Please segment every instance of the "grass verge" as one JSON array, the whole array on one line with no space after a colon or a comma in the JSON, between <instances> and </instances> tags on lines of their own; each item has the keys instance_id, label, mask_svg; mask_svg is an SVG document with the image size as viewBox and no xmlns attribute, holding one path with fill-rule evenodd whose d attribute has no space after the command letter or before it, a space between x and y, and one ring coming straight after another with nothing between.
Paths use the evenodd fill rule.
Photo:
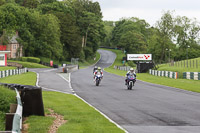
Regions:
<instances>
[{"instance_id":1,"label":"grass verge","mask_svg":"<svg viewBox=\"0 0 200 133\"><path fill-rule=\"evenodd\" d=\"M111 123L103 116L81 100L73 95L69 94L64 94L56 92L43 92L43 96L45 108L49 108L53 109L56 113L63 115L65 117L63 118L67 120L67 123L63 125L58 129L58 133L68 132L73 133L81 132L94 133L92 132L99 133L109 133L107 132L119 133L124 132L115 125Z\"/></svg>"},{"instance_id":2,"label":"grass verge","mask_svg":"<svg viewBox=\"0 0 200 133\"><path fill-rule=\"evenodd\" d=\"M24 62L20 61L8 60L8 62L16 62L23 65L24 67L31 68L50 68L50 67L39 64L30 62Z\"/></svg>"},{"instance_id":3,"label":"grass verge","mask_svg":"<svg viewBox=\"0 0 200 133\"><path fill-rule=\"evenodd\" d=\"M18 75L14 75L3 78L0 79L0 82L3 83L13 83L18 84L29 85L33 85L33 87L36 83L37 77L36 73L32 72L26 72L28 73Z\"/></svg>"},{"instance_id":4,"label":"grass verge","mask_svg":"<svg viewBox=\"0 0 200 133\"><path fill-rule=\"evenodd\" d=\"M174 66L170 66L167 64L162 64L161 66L160 64L158 70L161 71L167 71L178 72L179 74L179 78L183 78L183 72L199 72L200 70L200 68L190 68L182 67Z\"/></svg>"},{"instance_id":5,"label":"grass verge","mask_svg":"<svg viewBox=\"0 0 200 133\"><path fill-rule=\"evenodd\" d=\"M16 67L11 67L5 66L1 66L0 69L0 71L11 70L12 69L16 69Z\"/></svg>"}]
</instances>

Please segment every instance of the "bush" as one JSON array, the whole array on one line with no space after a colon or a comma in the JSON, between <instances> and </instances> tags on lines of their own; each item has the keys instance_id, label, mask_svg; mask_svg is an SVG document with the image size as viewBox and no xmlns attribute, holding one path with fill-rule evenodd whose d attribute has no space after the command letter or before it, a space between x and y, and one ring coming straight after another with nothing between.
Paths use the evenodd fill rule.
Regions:
<instances>
[{"instance_id":1,"label":"bush","mask_svg":"<svg viewBox=\"0 0 200 133\"><path fill-rule=\"evenodd\" d=\"M24 62L26 62L39 63L40 62L40 58L32 57L21 57L21 59L20 60Z\"/></svg>"},{"instance_id":2,"label":"bush","mask_svg":"<svg viewBox=\"0 0 200 133\"><path fill-rule=\"evenodd\" d=\"M5 113L9 112L10 103L16 103L16 95L15 91L9 89L3 86L0 86L0 97L1 95L0 100L0 106L1 104L0 109L1 112L5 112Z\"/></svg>"},{"instance_id":3,"label":"bush","mask_svg":"<svg viewBox=\"0 0 200 133\"><path fill-rule=\"evenodd\" d=\"M0 86L0 131L4 131L5 129L5 113L8 113L9 112L10 104L12 103L16 103L16 95L15 91L9 89L3 86Z\"/></svg>"},{"instance_id":4,"label":"bush","mask_svg":"<svg viewBox=\"0 0 200 133\"><path fill-rule=\"evenodd\" d=\"M27 57L21 57L21 61L26 62L27 62Z\"/></svg>"},{"instance_id":5,"label":"bush","mask_svg":"<svg viewBox=\"0 0 200 133\"><path fill-rule=\"evenodd\" d=\"M5 113L0 111L0 131L4 131L5 129Z\"/></svg>"},{"instance_id":6,"label":"bush","mask_svg":"<svg viewBox=\"0 0 200 133\"><path fill-rule=\"evenodd\" d=\"M132 61L128 61L128 65L132 67L136 67L136 64Z\"/></svg>"},{"instance_id":7,"label":"bush","mask_svg":"<svg viewBox=\"0 0 200 133\"><path fill-rule=\"evenodd\" d=\"M38 63L40 62L40 58L32 57L27 57L27 61L29 62Z\"/></svg>"}]
</instances>

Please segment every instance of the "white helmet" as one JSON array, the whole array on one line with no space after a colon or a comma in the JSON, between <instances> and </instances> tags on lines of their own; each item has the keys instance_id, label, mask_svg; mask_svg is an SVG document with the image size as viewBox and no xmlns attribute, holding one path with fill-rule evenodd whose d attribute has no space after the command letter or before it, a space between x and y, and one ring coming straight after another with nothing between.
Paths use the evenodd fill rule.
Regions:
<instances>
[{"instance_id":1,"label":"white helmet","mask_svg":"<svg viewBox=\"0 0 200 133\"><path fill-rule=\"evenodd\" d=\"M134 71L134 69L132 68L130 68L130 71Z\"/></svg>"}]
</instances>

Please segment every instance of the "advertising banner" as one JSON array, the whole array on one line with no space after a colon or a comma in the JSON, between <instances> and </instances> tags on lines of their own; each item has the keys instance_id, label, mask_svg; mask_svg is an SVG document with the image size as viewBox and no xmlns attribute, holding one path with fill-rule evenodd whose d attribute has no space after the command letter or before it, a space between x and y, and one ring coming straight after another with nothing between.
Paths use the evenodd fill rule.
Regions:
<instances>
[{"instance_id":1,"label":"advertising banner","mask_svg":"<svg viewBox=\"0 0 200 133\"><path fill-rule=\"evenodd\" d=\"M138 60L151 61L152 59L152 54L127 54L127 60Z\"/></svg>"}]
</instances>

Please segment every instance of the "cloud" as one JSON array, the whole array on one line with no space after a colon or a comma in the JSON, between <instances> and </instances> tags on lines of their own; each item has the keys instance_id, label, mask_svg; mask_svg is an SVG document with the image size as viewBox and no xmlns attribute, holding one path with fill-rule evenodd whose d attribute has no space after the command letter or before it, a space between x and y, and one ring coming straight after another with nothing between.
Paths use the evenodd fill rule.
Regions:
<instances>
[{"instance_id":1,"label":"cloud","mask_svg":"<svg viewBox=\"0 0 200 133\"><path fill-rule=\"evenodd\" d=\"M105 20L111 20L116 21L123 17L137 17L141 19L145 19L146 21L152 25L156 23L161 17L164 11L171 10L169 11L175 10L175 16L179 15L182 16L186 16L189 18L197 18L197 20L200 20L200 11L199 4L200 6L200 1L196 0L189 0L191 1L185 0L95 0L93 1L98 1L100 3L104 18L102 19Z\"/></svg>"}]
</instances>

